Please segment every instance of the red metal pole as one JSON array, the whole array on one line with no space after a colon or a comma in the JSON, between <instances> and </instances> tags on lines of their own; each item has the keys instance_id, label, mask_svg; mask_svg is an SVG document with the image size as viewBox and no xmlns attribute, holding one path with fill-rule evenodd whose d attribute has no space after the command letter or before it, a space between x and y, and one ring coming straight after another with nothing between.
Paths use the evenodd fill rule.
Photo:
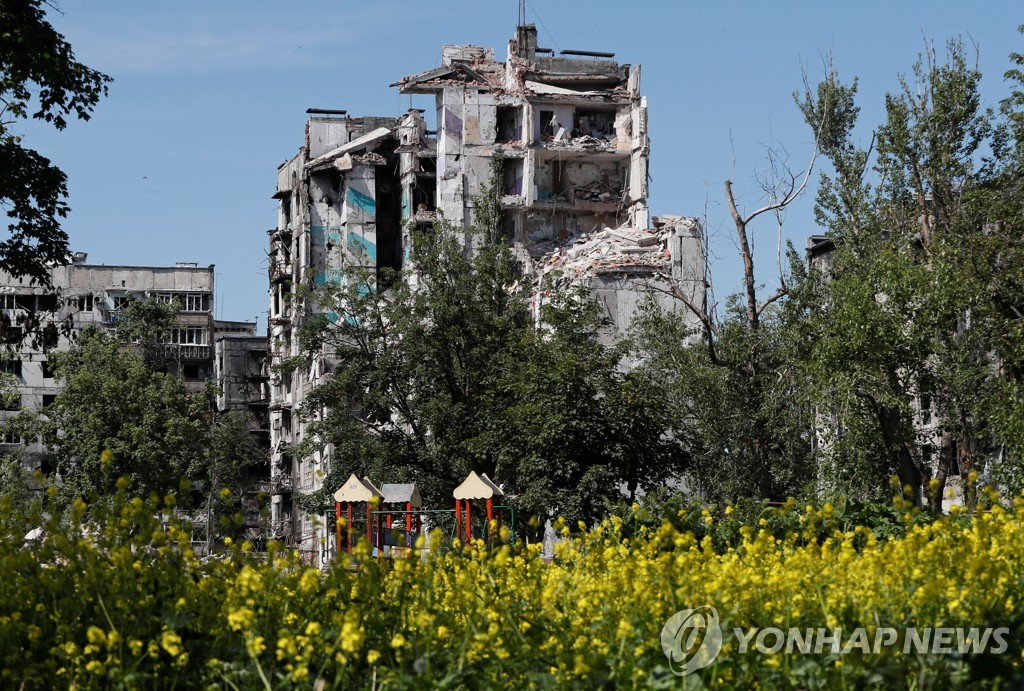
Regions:
<instances>
[{"instance_id":1,"label":"red metal pole","mask_svg":"<svg viewBox=\"0 0 1024 691\"><path fill-rule=\"evenodd\" d=\"M488 539L491 540L493 539L491 525L493 517L492 508L492 499L488 498L486 501L487 521L488 521L487 529Z\"/></svg>"},{"instance_id":2,"label":"red metal pole","mask_svg":"<svg viewBox=\"0 0 1024 691\"><path fill-rule=\"evenodd\" d=\"M378 513L375 520L377 532L377 540L378 558L383 556L384 539L383 520L383 515Z\"/></svg>"},{"instance_id":3,"label":"red metal pole","mask_svg":"<svg viewBox=\"0 0 1024 691\"><path fill-rule=\"evenodd\" d=\"M461 516L462 509L460 500L456 499L455 503L456 521L456 527L455 534L456 538L460 537L461 529L461 522L462 514Z\"/></svg>"},{"instance_id":4,"label":"red metal pole","mask_svg":"<svg viewBox=\"0 0 1024 691\"><path fill-rule=\"evenodd\" d=\"M336 502L336 555L341 555L342 527L342 511L341 502Z\"/></svg>"},{"instance_id":5,"label":"red metal pole","mask_svg":"<svg viewBox=\"0 0 1024 691\"><path fill-rule=\"evenodd\" d=\"M412 523L411 502L407 502L406 509L406 539L407 557L411 557L411 550L414 544L412 536Z\"/></svg>"},{"instance_id":6,"label":"red metal pole","mask_svg":"<svg viewBox=\"0 0 1024 691\"><path fill-rule=\"evenodd\" d=\"M367 541L371 549L374 544L372 532L373 528L372 517L372 506L370 502L366 502L367 522L366 528L367 534Z\"/></svg>"},{"instance_id":7,"label":"red metal pole","mask_svg":"<svg viewBox=\"0 0 1024 691\"><path fill-rule=\"evenodd\" d=\"M347 551L350 555L352 551L352 538L353 516L352 503L347 501L347 524L345 532Z\"/></svg>"},{"instance_id":8,"label":"red metal pole","mask_svg":"<svg viewBox=\"0 0 1024 691\"><path fill-rule=\"evenodd\" d=\"M465 528L467 544L471 543L472 539L471 526L471 504L469 498L465 502L466 519Z\"/></svg>"}]
</instances>

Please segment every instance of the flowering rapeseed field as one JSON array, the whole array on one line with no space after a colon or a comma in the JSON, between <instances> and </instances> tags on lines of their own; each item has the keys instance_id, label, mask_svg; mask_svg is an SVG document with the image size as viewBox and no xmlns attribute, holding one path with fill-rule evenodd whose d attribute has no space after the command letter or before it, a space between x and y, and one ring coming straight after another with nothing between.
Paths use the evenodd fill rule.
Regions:
<instances>
[{"instance_id":1,"label":"flowering rapeseed field","mask_svg":"<svg viewBox=\"0 0 1024 691\"><path fill-rule=\"evenodd\" d=\"M0 546L0 686L7 688L125 688L177 686L191 688L657 687L800 688L1001 686L1020 679L1024 549L1024 506L994 507L977 517L955 515L919 521L908 510L902 534L884 540L868 527L847 525L833 506L799 508L792 502L744 525L728 510L697 514L702 530L647 526L626 513L588 531L559 526L566 536L549 564L536 545L453 545L435 534L427 559L373 559L364 545L351 561L321 572L278 546L256 556L244 545L233 545L226 559L199 561L191 550L187 528L175 523L167 501L121 497L108 510L77 504L69 520L49 519L43 540L25 542L26 530L41 521L0 506L5 537ZM742 654L729 633L714 664L681 679L672 673L659 639L664 622L680 609L713 604L727 632L737 627L832 627L1009 626L1009 649L1000 655L921 654L894 649L875 654Z\"/></svg>"}]
</instances>

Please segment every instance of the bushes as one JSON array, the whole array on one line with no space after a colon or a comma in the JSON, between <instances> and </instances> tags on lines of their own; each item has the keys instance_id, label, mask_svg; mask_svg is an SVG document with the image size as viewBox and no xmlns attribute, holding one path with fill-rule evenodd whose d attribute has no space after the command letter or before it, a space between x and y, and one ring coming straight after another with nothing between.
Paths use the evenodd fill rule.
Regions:
<instances>
[{"instance_id":1,"label":"bushes","mask_svg":"<svg viewBox=\"0 0 1024 691\"><path fill-rule=\"evenodd\" d=\"M834 506L772 509L765 526L734 523L732 515L697 514L705 534L676 528L669 522L645 526L641 513L613 518L560 544L553 564L544 563L536 546L452 547L435 536L430 560L376 560L361 550L352 563L322 573L273 545L267 555L253 555L246 544L232 544L226 558L202 562L190 551L188 530L172 518L169 500L130 498L122 492L109 508L76 506L65 524L0 505L0 652L0 687L163 687L314 687L322 679L327 688L458 686L476 687L679 686L659 643L662 625L677 610L711 603L720 613L726 642L715 664L699 672L705 684L727 686L885 686L974 684L1019 675L1024 551L1024 508L995 508L978 518L911 519L896 538L881 540L870 528L849 526ZM1010 650L1000 656L904 655L898 650L876 655L768 655L738 652L733 627L909 627L907 626L1009 626ZM44 525L45 538L26 542L27 528ZM789 523L792 529L778 537L768 519Z\"/></svg>"}]
</instances>

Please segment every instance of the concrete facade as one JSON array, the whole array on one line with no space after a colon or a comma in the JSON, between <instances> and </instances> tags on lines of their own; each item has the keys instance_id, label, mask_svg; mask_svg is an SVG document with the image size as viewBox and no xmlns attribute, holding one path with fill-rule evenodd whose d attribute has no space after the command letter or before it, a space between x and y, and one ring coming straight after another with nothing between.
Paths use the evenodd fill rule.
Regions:
<instances>
[{"instance_id":1,"label":"concrete facade","mask_svg":"<svg viewBox=\"0 0 1024 691\"><path fill-rule=\"evenodd\" d=\"M237 412L249 416L249 431L259 438L261 446L269 447L269 419L268 415L270 370L268 338L256 335L256 324L251 322L224 322L219 320L214 322L215 337L213 367L213 379L216 384L215 408L219 412Z\"/></svg>"},{"instance_id":2,"label":"concrete facade","mask_svg":"<svg viewBox=\"0 0 1024 691\"><path fill-rule=\"evenodd\" d=\"M394 82L400 93L434 95L434 130L419 108L398 117L350 117L343 111L311 110L300 153L279 167L275 197L280 203L276 227L269 231L270 350L273 364L300 355L295 335L307 315L300 288L343 281L347 267L400 270L408 260L411 231L417 226L430 227L440 220L455 231L477 223L476 200L495 183L500 189L499 240L509 243L534 286L533 306L538 309L551 291L570 284L587 284L614 326L606 336L612 341L624 332L649 293L670 310L680 307L666 292L650 289L673 283L700 305L704 289L704 246L697 219L678 217L651 219L648 208L648 164L647 103L640 91L640 67L617 63L608 53L564 51L559 55L538 46L535 26L518 26L504 62L495 59L493 50L471 45L444 45L441 66ZM320 490L320 479L330 471L332 448L298 459L291 449L304 438L305 424L298 411L306 396L330 371L330 362L323 356L307 360L308 366L291 373L274 372L270 388L272 518L276 537L293 542L311 562L327 563L333 547L327 521L298 512L292 496ZM467 231L462 237L469 248L480 239Z\"/></svg>"},{"instance_id":3,"label":"concrete facade","mask_svg":"<svg viewBox=\"0 0 1024 691\"><path fill-rule=\"evenodd\" d=\"M263 453L263 462L249 469L250 485L247 493L242 495L245 537L259 550L265 549L266 539L270 534L267 518L263 512L266 497L270 494L269 450L270 446L269 397L270 365L268 337L256 335L256 324L252 322L228 322L214 321L215 336L213 368L216 390L215 406L218 413L235 413L245 416L248 430Z\"/></svg>"},{"instance_id":4,"label":"concrete facade","mask_svg":"<svg viewBox=\"0 0 1024 691\"><path fill-rule=\"evenodd\" d=\"M0 272L0 308L11 325L11 342L2 357L2 368L16 376L19 409L38 410L48 404L62 388L47 365L48 353L68 350L76 334L90 325L114 332L126 302L132 298L154 297L170 302L177 299L181 307L177 317L179 325L164 346L169 356L168 372L183 377L188 389L201 391L212 378L212 312L214 288L214 266L201 267L193 263L180 263L172 267L113 266L86 264L86 255L78 253L71 264L52 268L52 291ZM37 441L4 437L0 451L11 451L23 445L25 462L37 467L45 462L45 450ZM17 411L0 411L1 420ZM21 340L23 329L28 337Z\"/></svg>"}]
</instances>

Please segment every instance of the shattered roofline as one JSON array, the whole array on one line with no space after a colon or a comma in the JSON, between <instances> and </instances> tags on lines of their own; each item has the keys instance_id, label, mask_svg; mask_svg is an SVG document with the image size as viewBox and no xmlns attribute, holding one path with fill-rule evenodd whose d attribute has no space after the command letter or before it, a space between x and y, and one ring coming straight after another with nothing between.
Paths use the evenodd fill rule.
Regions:
<instances>
[{"instance_id":1,"label":"shattered roofline","mask_svg":"<svg viewBox=\"0 0 1024 691\"><path fill-rule=\"evenodd\" d=\"M595 95L627 89L633 66L602 58L588 57L591 53L568 56L537 56L535 29L527 27L533 46L532 50L510 45L508 61L496 61L493 50L473 45L445 45L442 50L442 65L395 81L389 86L398 88L401 94L429 94L450 85L462 85L478 89L517 92L527 90L526 81L544 84L554 89L565 89L566 95ZM592 53L592 55L612 56L612 53Z\"/></svg>"}]
</instances>

